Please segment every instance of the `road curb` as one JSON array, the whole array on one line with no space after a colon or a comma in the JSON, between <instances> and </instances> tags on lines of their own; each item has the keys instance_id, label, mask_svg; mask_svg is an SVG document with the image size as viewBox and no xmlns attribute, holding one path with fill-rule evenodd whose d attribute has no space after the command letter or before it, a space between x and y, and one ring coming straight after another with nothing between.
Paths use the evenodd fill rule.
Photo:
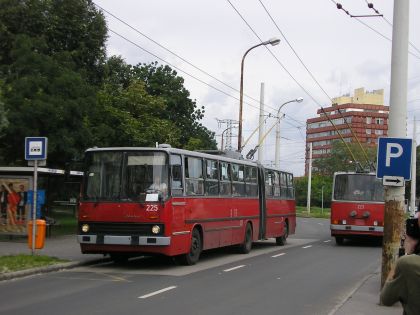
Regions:
<instances>
[{"instance_id":1,"label":"road curb","mask_svg":"<svg viewBox=\"0 0 420 315\"><path fill-rule=\"evenodd\" d=\"M378 271L374 271L374 272L366 276L359 281L342 300L342 301L335 306L328 314L329 315L333 315L341 309L352 297L368 280L378 274Z\"/></svg>"},{"instance_id":2,"label":"road curb","mask_svg":"<svg viewBox=\"0 0 420 315\"><path fill-rule=\"evenodd\" d=\"M65 263L61 263L47 266L40 267L27 269L19 271L6 273L4 274L0 274L0 282L13 279L20 278L33 275L46 273L75 268L81 266L91 265L107 261L110 259L104 258L100 259L93 260L87 261L74 261Z\"/></svg>"}]
</instances>

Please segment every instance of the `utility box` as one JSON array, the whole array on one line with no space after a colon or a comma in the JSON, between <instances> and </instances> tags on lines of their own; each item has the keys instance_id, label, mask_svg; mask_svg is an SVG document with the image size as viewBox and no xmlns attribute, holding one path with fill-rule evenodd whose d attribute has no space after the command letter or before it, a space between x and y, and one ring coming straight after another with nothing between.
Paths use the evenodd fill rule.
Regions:
<instances>
[{"instance_id":1,"label":"utility box","mask_svg":"<svg viewBox=\"0 0 420 315\"><path fill-rule=\"evenodd\" d=\"M45 243L46 229L46 221L44 220L39 220L39 219L35 221L36 223L35 247L35 249L41 249L43 248ZM32 248L33 226L33 221L32 220L28 222L28 246L31 250Z\"/></svg>"}]
</instances>

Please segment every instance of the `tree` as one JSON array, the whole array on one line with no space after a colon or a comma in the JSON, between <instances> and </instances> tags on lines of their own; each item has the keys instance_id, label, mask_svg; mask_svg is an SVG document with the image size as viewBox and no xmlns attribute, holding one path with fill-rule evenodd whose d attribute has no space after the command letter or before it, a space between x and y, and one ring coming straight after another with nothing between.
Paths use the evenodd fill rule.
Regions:
<instances>
[{"instance_id":1,"label":"tree","mask_svg":"<svg viewBox=\"0 0 420 315\"><path fill-rule=\"evenodd\" d=\"M161 112L166 110L166 106L164 100L159 97L149 95L145 89L145 83L141 81L132 81L127 89L114 90L113 85L105 85L98 95L98 103L97 112L94 116L91 126L94 137L94 143L98 146L154 146L155 142L164 143L170 143L176 146L179 145L180 132L171 121L160 118Z\"/></svg>"},{"instance_id":2,"label":"tree","mask_svg":"<svg viewBox=\"0 0 420 315\"><path fill-rule=\"evenodd\" d=\"M180 146L184 148L188 147L196 149L216 149L217 145L214 138L215 134L206 128L199 122L204 116L205 111L204 106L198 107L196 101L190 99L190 93L184 86L184 79L176 74L178 73L168 66L158 65L156 62L148 64L139 64L133 68L134 77L145 82L146 86L146 91L151 95L158 96L164 99L166 104L167 110L161 113L161 118L174 122L175 126L180 130ZM200 139L200 141L190 141L190 138Z\"/></svg>"},{"instance_id":3,"label":"tree","mask_svg":"<svg viewBox=\"0 0 420 315\"><path fill-rule=\"evenodd\" d=\"M322 205L322 198L324 202L324 207L330 207L331 202L332 188L332 184L333 180L332 176L328 176L318 175L314 174L311 179L311 205L321 207ZM300 206L307 206L307 199L308 177L300 177L295 179L296 203Z\"/></svg>"},{"instance_id":4,"label":"tree","mask_svg":"<svg viewBox=\"0 0 420 315\"><path fill-rule=\"evenodd\" d=\"M48 154L49 160L53 166L63 166L65 162L80 155L89 144L90 134L86 120L95 104L95 90L76 72L64 67L54 58L34 50L33 39L21 34L16 40L15 48L12 52L13 57L16 61L9 67L11 73L5 91L6 104L10 123L5 132L5 136L0 139L4 159L6 163L12 163L23 160L24 154L24 137L29 136L45 136L49 138Z\"/></svg>"},{"instance_id":5,"label":"tree","mask_svg":"<svg viewBox=\"0 0 420 315\"><path fill-rule=\"evenodd\" d=\"M50 1L46 0L0 0L0 78L4 83L2 89L9 125L0 139L0 152L4 163L23 164L24 136L45 136L49 138L48 157L50 166L63 166L66 161L79 157L92 142L93 136L90 130L90 119L96 104L96 86L102 81L105 54L106 24L103 16L89 0Z\"/></svg>"},{"instance_id":6,"label":"tree","mask_svg":"<svg viewBox=\"0 0 420 315\"><path fill-rule=\"evenodd\" d=\"M361 167L369 169L369 166L363 153L359 145L355 143L347 143L356 160L354 161L345 144L341 141L334 141L332 144L332 148L330 153L328 157L315 159L313 163L314 172L319 174L332 176L336 171L356 171L359 162ZM372 163L372 165L376 165L376 147L373 147L364 145L363 147L369 159Z\"/></svg>"}]
</instances>

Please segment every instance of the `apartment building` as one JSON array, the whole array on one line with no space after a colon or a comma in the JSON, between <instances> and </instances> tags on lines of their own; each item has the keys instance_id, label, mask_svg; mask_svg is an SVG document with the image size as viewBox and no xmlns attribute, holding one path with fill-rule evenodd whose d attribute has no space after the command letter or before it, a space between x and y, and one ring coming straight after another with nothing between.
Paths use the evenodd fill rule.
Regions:
<instances>
[{"instance_id":1,"label":"apartment building","mask_svg":"<svg viewBox=\"0 0 420 315\"><path fill-rule=\"evenodd\" d=\"M339 97L333 98L333 103L331 107L324 108L325 114L320 108L317 112L317 116L306 120L306 140L305 175L308 171L309 147L312 142L312 154L313 160L328 156L331 151L333 141L341 139L337 129L346 142L356 142L349 127L350 126L357 137L362 144L367 144L371 146L376 146L378 137L387 136L388 126L389 106L384 106L384 90L374 90L370 92L362 88L354 89L354 96L344 95Z\"/></svg>"}]
</instances>

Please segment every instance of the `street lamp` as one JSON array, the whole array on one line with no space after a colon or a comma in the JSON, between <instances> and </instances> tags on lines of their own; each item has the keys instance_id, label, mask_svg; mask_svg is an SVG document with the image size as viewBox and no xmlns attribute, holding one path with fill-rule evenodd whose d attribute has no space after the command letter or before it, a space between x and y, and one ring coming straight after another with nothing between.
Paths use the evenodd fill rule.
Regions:
<instances>
[{"instance_id":1,"label":"street lamp","mask_svg":"<svg viewBox=\"0 0 420 315\"><path fill-rule=\"evenodd\" d=\"M223 131L221 137L221 151L225 150L224 149L224 136L225 132L232 129L237 128L236 126L231 126L229 127L228 127L224 130ZM232 148L230 147L229 149L231 150Z\"/></svg>"},{"instance_id":2,"label":"street lamp","mask_svg":"<svg viewBox=\"0 0 420 315\"><path fill-rule=\"evenodd\" d=\"M247 50L243 56L241 64L241 68L240 89L240 97L239 116L238 137L238 151L240 152L242 145L241 146L242 136L242 123L243 101L243 79L244 61L247 54L253 49L260 46L267 45L271 44L270 45L274 46L280 43L280 39L276 38L273 38L268 40L254 46L253 46Z\"/></svg>"},{"instance_id":3,"label":"street lamp","mask_svg":"<svg viewBox=\"0 0 420 315\"><path fill-rule=\"evenodd\" d=\"M289 103L295 102L299 103L303 101L303 98L301 97L296 99L288 101L284 103L280 106L277 114L278 122L276 130L276 134L275 151L275 167L277 168L279 167L280 151L280 118L281 120L280 113L282 107Z\"/></svg>"}]
</instances>

